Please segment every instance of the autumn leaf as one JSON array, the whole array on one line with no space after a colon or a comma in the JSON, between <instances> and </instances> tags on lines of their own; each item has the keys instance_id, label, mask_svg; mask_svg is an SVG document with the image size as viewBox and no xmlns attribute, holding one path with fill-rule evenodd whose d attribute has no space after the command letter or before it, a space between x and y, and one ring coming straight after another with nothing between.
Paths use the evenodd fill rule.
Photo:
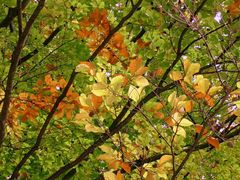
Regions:
<instances>
[{"instance_id":1,"label":"autumn leaf","mask_svg":"<svg viewBox=\"0 0 240 180\"><path fill-rule=\"evenodd\" d=\"M102 133L106 132L101 128L91 124L86 124L85 127L86 132Z\"/></svg>"},{"instance_id":2,"label":"autumn leaf","mask_svg":"<svg viewBox=\"0 0 240 180\"><path fill-rule=\"evenodd\" d=\"M122 173L120 172L122 171L118 171L117 174L117 180L124 180L124 177Z\"/></svg>"},{"instance_id":3,"label":"autumn leaf","mask_svg":"<svg viewBox=\"0 0 240 180\"><path fill-rule=\"evenodd\" d=\"M198 134L202 131L203 125L198 124L194 125L196 126L196 133L198 133ZM203 136L207 134L207 130L205 129L204 129L202 134Z\"/></svg>"},{"instance_id":4,"label":"autumn leaf","mask_svg":"<svg viewBox=\"0 0 240 180\"><path fill-rule=\"evenodd\" d=\"M208 139L207 140L208 144L209 144L216 148L217 150L220 146L220 145L219 141L215 138L210 136L206 138Z\"/></svg>"},{"instance_id":5,"label":"autumn leaf","mask_svg":"<svg viewBox=\"0 0 240 180\"><path fill-rule=\"evenodd\" d=\"M134 101L137 102L139 101L143 94L143 87L140 87L138 88L132 85L130 85L128 92L128 97Z\"/></svg>"},{"instance_id":6,"label":"autumn leaf","mask_svg":"<svg viewBox=\"0 0 240 180\"><path fill-rule=\"evenodd\" d=\"M169 75L170 77L173 81L177 81L183 79L183 74L182 76L181 72L177 71L172 71L172 73L171 71Z\"/></svg>"},{"instance_id":7,"label":"autumn leaf","mask_svg":"<svg viewBox=\"0 0 240 180\"><path fill-rule=\"evenodd\" d=\"M184 118L180 121L179 125L181 126L185 126L183 127L188 126L194 125L193 124L193 123L187 119L185 118Z\"/></svg>"},{"instance_id":8,"label":"autumn leaf","mask_svg":"<svg viewBox=\"0 0 240 180\"><path fill-rule=\"evenodd\" d=\"M158 162L159 166L161 166L167 162L171 161L172 159L172 155L163 155Z\"/></svg>"},{"instance_id":9,"label":"autumn leaf","mask_svg":"<svg viewBox=\"0 0 240 180\"><path fill-rule=\"evenodd\" d=\"M113 172L109 171L108 172L104 172L103 177L104 175L104 180L117 180L117 177Z\"/></svg>"},{"instance_id":10,"label":"autumn leaf","mask_svg":"<svg viewBox=\"0 0 240 180\"><path fill-rule=\"evenodd\" d=\"M132 172L131 171L131 165L130 167L129 163L123 162L119 165L128 173Z\"/></svg>"},{"instance_id":11,"label":"autumn leaf","mask_svg":"<svg viewBox=\"0 0 240 180\"><path fill-rule=\"evenodd\" d=\"M240 14L240 0L235 0L234 2L227 7L227 9L231 16L234 17Z\"/></svg>"}]
</instances>

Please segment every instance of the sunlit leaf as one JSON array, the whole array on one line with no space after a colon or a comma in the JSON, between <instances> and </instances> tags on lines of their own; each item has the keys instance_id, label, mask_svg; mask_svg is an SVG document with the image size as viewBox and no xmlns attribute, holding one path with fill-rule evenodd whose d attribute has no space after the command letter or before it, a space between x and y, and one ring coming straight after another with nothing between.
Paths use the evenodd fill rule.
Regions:
<instances>
[{"instance_id":1,"label":"sunlit leaf","mask_svg":"<svg viewBox=\"0 0 240 180\"><path fill-rule=\"evenodd\" d=\"M138 102L142 95L143 89L144 88L140 87L138 88L132 85L130 85L128 92L128 97L133 100L133 101Z\"/></svg>"},{"instance_id":2,"label":"sunlit leaf","mask_svg":"<svg viewBox=\"0 0 240 180\"><path fill-rule=\"evenodd\" d=\"M173 130L175 134L176 132L176 134L181 136L185 138L186 138L186 131L181 127L177 126L173 126Z\"/></svg>"},{"instance_id":3,"label":"sunlit leaf","mask_svg":"<svg viewBox=\"0 0 240 180\"><path fill-rule=\"evenodd\" d=\"M172 160L172 155L163 155L158 162L159 166L162 166L163 164Z\"/></svg>"},{"instance_id":4,"label":"sunlit leaf","mask_svg":"<svg viewBox=\"0 0 240 180\"><path fill-rule=\"evenodd\" d=\"M182 126L189 126L193 125L193 123L187 119L185 118L184 118L180 121L179 125Z\"/></svg>"},{"instance_id":5,"label":"sunlit leaf","mask_svg":"<svg viewBox=\"0 0 240 180\"><path fill-rule=\"evenodd\" d=\"M102 133L106 132L101 128L96 126L95 126L91 124L86 124L85 127L86 132Z\"/></svg>"},{"instance_id":6,"label":"sunlit leaf","mask_svg":"<svg viewBox=\"0 0 240 180\"><path fill-rule=\"evenodd\" d=\"M108 172L104 172L103 177L104 175L104 180L117 180L117 177L113 172L109 171Z\"/></svg>"},{"instance_id":7,"label":"sunlit leaf","mask_svg":"<svg viewBox=\"0 0 240 180\"><path fill-rule=\"evenodd\" d=\"M182 76L181 72L177 71L173 71L169 74L170 78L174 81L177 81L183 79L183 74Z\"/></svg>"},{"instance_id":8,"label":"sunlit leaf","mask_svg":"<svg viewBox=\"0 0 240 180\"><path fill-rule=\"evenodd\" d=\"M195 86L195 90L204 94L206 94L209 89L210 85L210 83L208 79L206 78L202 78L202 79L198 81L197 85Z\"/></svg>"},{"instance_id":9,"label":"sunlit leaf","mask_svg":"<svg viewBox=\"0 0 240 180\"><path fill-rule=\"evenodd\" d=\"M149 84L148 80L144 77L142 76L137 76L133 78L133 80L136 84L137 86L142 87L148 86Z\"/></svg>"}]
</instances>

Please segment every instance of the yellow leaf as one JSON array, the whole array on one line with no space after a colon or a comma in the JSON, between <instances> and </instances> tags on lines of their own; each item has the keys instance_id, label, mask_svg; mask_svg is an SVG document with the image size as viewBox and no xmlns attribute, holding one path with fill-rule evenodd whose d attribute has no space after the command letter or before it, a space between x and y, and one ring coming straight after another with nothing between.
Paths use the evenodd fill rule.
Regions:
<instances>
[{"instance_id":1,"label":"yellow leaf","mask_svg":"<svg viewBox=\"0 0 240 180\"><path fill-rule=\"evenodd\" d=\"M185 118L183 118L180 122L180 124L178 125L183 126L189 126L193 125L193 123L187 119Z\"/></svg>"},{"instance_id":2,"label":"yellow leaf","mask_svg":"<svg viewBox=\"0 0 240 180\"><path fill-rule=\"evenodd\" d=\"M240 88L240 82L237 82L237 87Z\"/></svg>"},{"instance_id":3,"label":"yellow leaf","mask_svg":"<svg viewBox=\"0 0 240 180\"><path fill-rule=\"evenodd\" d=\"M107 77L105 73L103 72L98 72L97 71L96 76L95 78L97 82L105 84L107 81Z\"/></svg>"},{"instance_id":4,"label":"yellow leaf","mask_svg":"<svg viewBox=\"0 0 240 180\"><path fill-rule=\"evenodd\" d=\"M200 68L200 64L198 63L194 63L190 64L188 68L186 70L186 74L184 78L184 81L190 84L192 84L192 79L194 74L198 72L199 72Z\"/></svg>"},{"instance_id":5,"label":"yellow leaf","mask_svg":"<svg viewBox=\"0 0 240 180\"><path fill-rule=\"evenodd\" d=\"M149 84L148 80L144 77L142 76L138 76L133 78L133 82L136 83L137 86L142 87L148 86Z\"/></svg>"},{"instance_id":6,"label":"yellow leaf","mask_svg":"<svg viewBox=\"0 0 240 180\"><path fill-rule=\"evenodd\" d=\"M176 133L176 134L181 136L185 138L186 136L186 132L183 128L178 126L179 127L175 126L173 128L174 133Z\"/></svg>"},{"instance_id":7,"label":"yellow leaf","mask_svg":"<svg viewBox=\"0 0 240 180\"><path fill-rule=\"evenodd\" d=\"M210 88L208 93L210 96L214 95L218 92L222 90L224 88L221 86L214 86Z\"/></svg>"},{"instance_id":8,"label":"yellow leaf","mask_svg":"<svg viewBox=\"0 0 240 180\"><path fill-rule=\"evenodd\" d=\"M107 86L105 84L101 83L95 83L97 84L93 84L92 87L92 93L97 96L104 96L109 94L108 89L107 91Z\"/></svg>"},{"instance_id":9,"label":"yellow leaf","mask_svg":"<svg viewBox=\"0 0 240 180\"><path fill-rule=\"evenodd\" d=\"M113 172L109 171L108 172L104 172L103 176L104 174L104 180L117 180L117 177Z\"/></svg>"},{"instance_id":10,"label":"yellow leaf","mask_svg":"<svg viewBox=\"0 0 240 180\"><path fill-rule=\"evenodd\" d=\"M102 154L98 156L97 159L98 160L102 160L107 162L112 161L115 159L112 155L108 154Z\"/></svg>"},{"instance_id":11,"label":"yellow leaf","mask_svg":"<svg viewBox=\"0 0 240 180\"><path fill-rule=\"evenodd\" d=\"M104 145L99 146L99 148L104 152L109 154L113 154L114 151L113 150L111 147Z\"/></svg>"},{"instance_id":12,"label":"yellow leaf","mask_svg":"<svg viewBox=\"0 0 240 180\"><path fill-rule=\"evenodd\" d=\"M160 166L161 166L167 162L171 161L172 159L172 155L163 155L160 159L158 163L159 165Z\"/></svg>"},{"instance_id":13,"label":"yellow leaf","mask_svg":"<svg viewBox=\"0 0 240 180\"><path fill-rule=\"evenodd\" d=\"M206 78L202 78L204 79L199 80L198 84L194 87L196 91L201 92L201 93L206 94L210 86L210 83L208 79Z\"/></svg>"},{"instance_id":14,"label":"yellow leaf","mask_svg":"<svg viewBox=\"0 0 240 180\"><path fill-rule=\"evenodd\" d=\"M80 103L82 106L86 106L87 107L91 106L91 101L85 94L81 94L81 96L79 96Z\"/></svg>"},{"instance_id":15,"label":"yellow leaf","mask_svg":"<svg viewBox=\"0 0 240 180\"><path fill-rule=\"evenodd\" d=\"M171 104L174 108L174 105L176 101L176 91L175 91L169 95L168 100L169 104Z\"/></svg>"},{"instance_id":16,"label":"yellow leaf","mask_svg":"<svg viewBox=\"0 0 240 180\"><path fill-rule=\"evenodd\" d=\"M129 98L136 102L138 102L140 98L141 97L142 97L143 92L143 88L142 87L136 88L135 86L131 85L130 86L128 92L128 94Z\"/></svg>"},{"instance_id":17,"label":"yellow leaf","mask_svg":"<svg viewBox=\"0 0 240 180\"><path fill-rule=\"evenodd\" d=\"M120 89L121 85L122 86L124 82L124 77L122 76L115 76L117 77L113 77L111 80L110 86L113 90L117 90Z\"/></svg>"},{"instance_id":18,"label":"yellow leaf","mask_svg":"<svg viewBox=\"0 0 240 180\"><path fill-rule=\"evenodd\" d=\"M177 81L183 79L183 77L181 73L182 72L177 71L173 71L169 74L170 78L174 81Z\"/></svg>"},{"instance_id":19,"label":"yellow leaf","mask_svg":"<svg viewBox=\"0 0 240 180\"><path fill-rule=\"evenodd\" d=\"M95 126L91 124L86 124L85 127L86 132L102 133L104 133L104 130L99 127Z\"/></svg>"}]
</instances>

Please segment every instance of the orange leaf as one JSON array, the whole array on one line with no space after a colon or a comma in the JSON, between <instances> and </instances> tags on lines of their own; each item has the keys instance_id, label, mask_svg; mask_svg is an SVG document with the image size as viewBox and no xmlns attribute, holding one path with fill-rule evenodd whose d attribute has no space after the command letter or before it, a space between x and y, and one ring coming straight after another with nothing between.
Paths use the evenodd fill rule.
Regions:
<instances>
[{"instance_id":1,"label":"orange leaf","mask_svg":"<svg viewBox=\"0 0 240 180\"><path fill-rule=\"evenodd\" d=\"M131 171L131 168L129 164L125 162L122 162L120 166L128 173L132 172Z\"/></svg>"},{"instance_id":2,"label":"orange leaf","mask_svg":"<svg viewBox=\"0 0 240 180\"><path fill-rule=\"evenodd\" d=\"M160 112L154 112L154 116L160 119L163 119L164 118L164 114Z\"/></svg>"},{"instance_id":3,"label":"orange leaf","mask_svg":"<svg viewBox=\"0 0 240 180\"><path fill-rule=\"evenodd\" d=\"M137 43L140 48L144 48L149 46L151 43L152 42L145 42L141 39L139 39L138 38Z\"/></svg>"},{"instance_id":4,"label":"orange leaf","mask_svg":"<svg viewBox=\"0 0 240 180\"><path fill-rule=\"evenodd\" d=\"M186 102L184 106L186 112L191 112L193 107L193 101L190 100Z\"/></svg>"},{"instance_id":5,"label":"orange leaf","mask_svg":"<svg viewBox=\"0 0 240 180\"><path fill-rule=\"evenodd\" d=\"M121 173L121 171L118 171L117 174L117 180L124 180L124 178L122 177L124 177Z\"/></svg>"},{"instance_id":6,"label":"orange leaf","mask_svg":"<svg viewBox=\"0 0 240 180\"><path fill-rule=\"evenodd\" d=\"M198 135L201 131L203 127L203 125L197 124L196 125L196 133L198 133ZM203 135L203 136L207 134L207 130L205 129L204 128Z\"/></svg>"},{"instance_id":7,"label":"orange leaf","mask_svg":"<svg viewBox=\"0 0 240 180\"><path fill-rule=\"evenodd\" d=\"M171 117L168 117L163 120L170 126L174 126L175 124L175 123L172 119Z\"/></svg>"},{"instance_id":8,"label":"orange leaf","mask_svg":"<svg viewBox=\"0 0 240 180\"><path fill-rule=\"evenodd\" d=\"M239 15L240 13L240 0L235 0L234 3L233 3L227 7L228 12L229 10L230 15L234 17L235 16Z\"/></svg>"},{"instance_id":9,"label":"orange leaf","mask_svg":"<svg viewBox=\"0 0 240 180\"><path fill-rule=\"evenodd\" d=\"M205 101L206 101L208 106L213 107L214 106L214 102L212 98L210 98L212 97L207 94L205 97Z\"/></svg>"},{"instance_id":10,"label":"orange leaf","mask_svg":"<svg viewBox=\"0 0 240 180\"><path fill-rule=\"evenodd\" d=\"M102 103L103 102L102 97L97 96L93 94L92 94L91 98L93 106L95 109L98 109Z\"/></svg>"},{"instance_id":11,"label":"orange leaf","mask_svg":"<svg viewBox=\"0 0 240 180\"><path fill-rule=\"evenodd\" d=\"M215 138L210 136L206 138L208 139L207 140L208 144L209 144L216 148L217 150L220 146L220 145L219 141Z\"/></svg>"}]
</instances>

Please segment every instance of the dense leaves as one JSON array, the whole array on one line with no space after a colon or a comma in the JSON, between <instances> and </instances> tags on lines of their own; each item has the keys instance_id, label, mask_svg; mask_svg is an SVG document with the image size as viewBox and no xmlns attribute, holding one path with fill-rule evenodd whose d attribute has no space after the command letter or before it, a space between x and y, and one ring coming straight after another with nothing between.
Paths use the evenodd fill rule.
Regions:
<instances>
[{"instance_id":1,"label":"dense leaves","mask_svg":"<svg viewBox=\"0 0 240 180\"><path fill-rule=\"evenodd\" d=\"M240 94L239 63L239 32L240 0L227 0L220 2L216 0L189 0L167 1L130 0L120 1L112 0L107 2L98 0L81 1L47 0L31 1L27 0L7 1L3 0L0 7L0 55L1 59L0 76L0 179L54 179L58 178L119 180L128 179L219 179L223 177L237 179L240 171L238 151L239 147Z\"/></svg>"}]
</instances>

